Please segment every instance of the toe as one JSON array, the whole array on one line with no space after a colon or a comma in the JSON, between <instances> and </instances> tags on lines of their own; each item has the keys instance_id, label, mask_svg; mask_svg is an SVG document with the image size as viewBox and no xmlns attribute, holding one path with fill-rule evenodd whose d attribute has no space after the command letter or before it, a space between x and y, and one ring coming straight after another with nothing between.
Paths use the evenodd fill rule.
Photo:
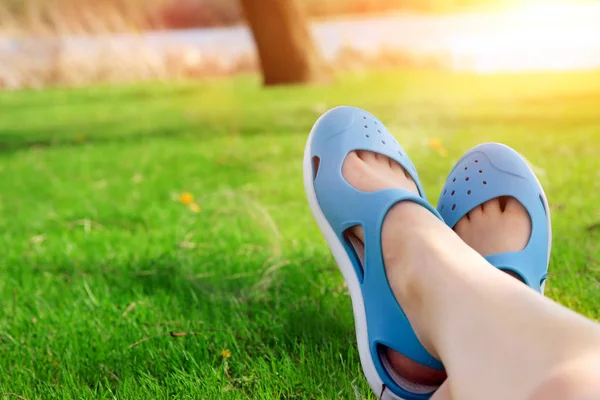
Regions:
<instances>
[{"instance_id":1,"label":"toe","mask_svg":"<svg viewBox=\"0 0 600 400\"><path fill-rule=\"evenodd\" d=\"M353 151L348 154L345 161L351 162L355 162L362 161L361 153L363 153L360 151Z\"/></svg>"},{"instance_id":2,"label":"toe","mask_svg":"<svg viewBox=\"0 0 600 400\"><path fill-rule=\"evenodd\" d=\"M508 197L505 201L505 205L503 213L506 221L511 224L515 226L516 229L525 231L530 230L531 224L531 220L527 211L523 205L519 201L512 197Z\"/></svg>"},{"instance_id":3,"label":"toe","mask_svg":"<svg viewBox=\"0 0 600 400\"><path fill-rule=\"evenodd\" d=\"M476 207L469 211L469 217L471 221L477 221L483 217L485 206L484 204L481 205Z\"/></svg>"},{"instance_id":4,"label":"toe","mask_svg":"<svg viewBox=\"0 0 600 400\"><path fill-rule=\"evenodd\" d=\"M505 204L504 211L509 213L526 214L527 214L527 212L523 205L516 199L512 197L508 197L506 198L505 199Z\"/></svg>"},{"instance_id":5,"label":"toe","mask_svg":"<svg viewBox=\"0 0 600 400\"><path fill-rule=\"evenodd\" d=\"M509 197L500 197L489 201L473 209L455 225L454 230L468 245L484 256L511 251L521 251L526 247L531 233L531 222L526 210L516 199Z\"/></svg>"},{"instance_id":6,"label":"toe","mask_svg":"<svg viewBox=\"0 0 600 400\"><path fill-rule=\"evenodd\" d=\"M509 197L504 196L499 198L498 199L499 203L501 212L504 212L506 208L507 205L507 201L511 198Z\"/></svg>"},{"instance_id":7,"label":"toe","mask_svg":"<svg viewBox=\"0 0 600 400\"><path fill-rule=\"evenodd\" d=\"M398 162L382 154L363 150L357 150L348 154L342 167L342 174L346 179L350 185L361 191L371 192L391 188L399 188L419 195L418 187L412 178Z\"/></svg>"},{"instance_id":8,"label":"toe","mask_svg":"<svg viewBox=\"0 0 600 400\"><path fill-rule=\"evenodd\" d=\"M499 199L495 197L495 199L490 200L482 205L483 211L485 214L492 213L496 213L496 214L501 212L501 204Z\"/></svg>"},{"instance_id":9,"label":"toe","mask_svg":"<svg viewBox=\"0 0 600 400\"><path fill-rule=\"evenodd\" d=\"M370 163L375 161L376 159L375 153L368 151L360 150L356 152L356 153L361 160L367 163Z\"/></svg>"},{"instance_id":10,"label":"toe","mask_svg":"<svg viewBox=\"0 0 600 400\"><path fill-rule=\"evenodd\" d=\"M402 169L402 167L395 161L390 158L387 158L390 169L396 172L400 170L398 169Z\"/></svg>"},{"instance_id":11,"label":"toe","mask_svg":"<svg viewBox=\"0 0 600 400\"><path fill-rule=\"evenodd\" d=\"M395 161L390 158L390 165L391 167L394 171L403 175L404 173L404 169L399 163Z\"/></svg>"},{"instance_id":12,"label":"toe","mask_svg":"<svg viewBox=\"0 0 600 400\"><path fill-rule=\"evenodd\" d=\"M469 224L470 220L468 216L469 214L466 215L466 216L459 220L459 222L455 225L454 230L460 237L464 237L469 228Z\"/></svg>"}]
</instances>

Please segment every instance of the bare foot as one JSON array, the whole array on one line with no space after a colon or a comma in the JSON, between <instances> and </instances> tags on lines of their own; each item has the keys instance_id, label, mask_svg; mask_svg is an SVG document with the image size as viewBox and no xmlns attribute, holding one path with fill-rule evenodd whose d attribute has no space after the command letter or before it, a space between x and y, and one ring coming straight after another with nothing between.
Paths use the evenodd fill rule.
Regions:
<instances>
[{"instance_id":1,"label":"bare foot","mask_svg":"<svg viewBox=\"0 0 600 400\"><path fill-rule=\"evenodd\" d=\"M400 188L418 195L418 190L414 181L400 164L385 156L367 151L358 151L349 153L343 165L343 175L350 185L364 192L372 192L392 188ZM446 378L446 372L426 367L394 351L388 349L386 354L387 360L394 371L403 378L418 384L430 386L439 386ZM401 208L406 209L418 219L422 214L428 215L434 218L430 212L413 203L407 202L397 204L387 215L382 234L382 249L386 258L402 256L398 252L399 247L397 242L393 240L393 235L387 233L390 224L406 225L406 219L399 215L396 209ZM345 235L354 246L356 251L361 257L364 253L364 233L362 227L358 226L348 230ZM387 268L391 263L385 262L389 282L397 281L394 275L398 273Z\"/></svg>"},{"instance_id":2,"label":"bare foot","mask_svg":"<svg viewBox=\"0 0 600 400\"><path fill-rule=\"evenodd\" d=\"M511 197L502 197L491 200L472 210L459 221L454 228L455 232L462 238L464 242L483 256L508 252L517 252L522 250L526 247L531 235L531 221L528 213L521 203ZM520 276L511 271L505 271L516 278L522 280Z\"/></svg>"}]
</instances>

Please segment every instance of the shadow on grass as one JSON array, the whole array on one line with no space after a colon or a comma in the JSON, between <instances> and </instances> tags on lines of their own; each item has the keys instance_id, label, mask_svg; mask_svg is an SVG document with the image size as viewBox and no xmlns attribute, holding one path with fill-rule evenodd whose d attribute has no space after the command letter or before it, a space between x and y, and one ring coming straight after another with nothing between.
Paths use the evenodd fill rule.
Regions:
<instances>
[{"instance_id":1,"label":"shadow on grass","mask_svg":"<svg viewBox=\"0 0 600 400\"><path fill-rule=\"evenodd\" d=\"M110 143L136 143L165 138L209 138L230 135L252 136L259 135L279 135L283 132L308 132L318 115L312 110L303 108L286 114L277 113L272 115L268 113L259 115L232 110L233 118L228 119L223 116L199 113L186 115L184 110L179 109L156 111L165 115L146 117L141 112L125 118L118 115L106 120L86 122L77 121L29 127L13 124L7 127L0 127L0 154L8 154L34 148L67 147L77 147ZM466 127L473 129L486 129L492 126L519 127L519 129L529 129L533 132L550 129L557 130L597 125L597 115L589 112L579 115L565 116L560 113L548 114L490 114L488 112L463 114L451 112L444 114L424 115L419 123L425 126L432 124L441 125L448 129L460 129ZM389 112L381 111L379 115L394 114L396 109L391 107ZM406 120L414 120L414 115ZM379 109L386 110L382 105Z\"/></svg>"},{"instance_id":2,"label":"shadow on grass","mask_svg":"<svg viewBox=\"0 0 600 400\"><path fill-rule=\"evenodd\" d=\"M136 129L131 132L123 134L123 127L128 125L128 121L115 121L97 126L90 132L81 126L70 125L61 131L61 136L55 136L56 127L39 130L33 138L25 138L22 131L5 129L0 137L0 153L9 154L33 148L66 147L74 148L97 144L116 143L137 143L149 140L164 138L180 138L193 136L188 128L173 126L158 128L154 127L150 129ZM119 129L121 134L108 134L102 135L101 132L109 132L113 129ZM80 132L87 132L85 135Z\"/></svg>"},{"instance_id":3,"label":"shadow on grass","mask_svg":"<svg viewBox=\"0 0 600 400\"><path fill-rule=\"evenodd\" d=\"M42 128L0 127L0 154L9 154L36 148L76 148L84 146L113 143L132 144L159 139L205 138L210 139L241 135L247 137L259 135L279 137L282 132L290 133L308 132L316 117L308 111L306 116L291 112L287 121L282 122L268 116L258 119L251 116L239 116L227 120L204 115L183 116L181 112L174 112L169 116L152 122L135 118L115 119L95 123L85 122L61 123Z\"/></svg>"},{"instance_id":4,"label":"shadow on grass","mask_svg":"<svg viewBox=\"0 0 600 400\"><path fill-rule=\"evenodd\" d=\"M212 379L252 396L266 377L276 378L278 368L296 368L312 372L311 366L326 359L336 363L351 357L354 339L349 299L336 287L342 281L334 268L316 269L324 260L317 258L287 258L285 266L267 274L264 257L223 257L214 261L211 254L182 259L173 254L161 256L109 263L69 262L51 265L37 264L24 269L19 266L9 273L15 281L29 281L37 288L52 279L52 292L43 292L44 306L54 314L52 320L40 321L31 332L31 315L25 315L10 327L10 332L22 332L19 347L7 346L14 356L7 363L19 372L23 364L35 371L39 382L52 382L58 387L74 380L90 388L120 390L121 382L136 380L141 384L149 378L165 384L176 374L184 374L195 379ZM37 309L38 297L17 293L22 309ZM233 354L228 370L223 369L222 349L230 349ZM55 369L46 349L58 349L62 350ZM216 273L197 272L203 264Z\"/></svg>"},{"instance_id":5,"label":"shadow on grass","mask_svg":"<svg viewBox=\"0 0 600 400\"><path fill-rule=\"evenodd\" d=\"M325 271L317 271L306 266L321 265L322 260L303 259L290 263L277 272L269 273L262 268L263 260L259 263L249 260L248 265L238 264L230 268L218 263L211 264L211 268L220 268L221 272L213 276L209 273L194 274L181 268L178 262L167 257L135 265L130 276L123 279L132 283L122 290L140 291L149 297L169 297L175 311L182 315L196 315L202 319L198 326L200 330L216 325L226 329L227 335L246 344L250 353L252 348L260 350L260 354L285 351L291 355L298 350L299 342L311 348L325 348L335 341L351 345L348 328L353 326L351 321L342 322L337 307L350 306L349 298L341 294L340 288L323 283L318 274L338 277L336 269L332 268ZM195 321L179 321L182 326L194 327ZM176 330L179 326L167 327Z\"/></svg>"},{"instance_id":6,"label":"shadow on grass","mask_svg":"<svg viewBox=\"0 0 600 400\"><path fill-rule=\"evenodd\" d=\"M0 108L8 114L13 111L19 111L26 110L36 114L47 112L49 106L67 106L71 105L100 106L109 103L114 105L135 103L143 108L145 103L162 100L166 97L170 100L178 100L196 96L205 89L202 83L187 82L183 84L158 84L152 85L148 84L108 86L97 86L92 89L88 88L70 88L64 89L56 88L45 89L44 91L24 89L13 93L8 92L4 93L0 92Z\"/></svg>"},{"instance_id":7,"label":"shadow on grass","mask_svg":"<svg viewBox=\"0 0 600 400\"><path fill-rule=\"evenodd\" d=\"M293 353L298 350L299 343L315 349L328 347L335 342L349 346L353 342L350 300L342 285L342 279L334 265L322 269L323 260L318 258L293 258L279 262L283 267L271 272L265 266L268 257L254 257L233 256L228 262L218 258L218 252L204 256L181 259L173 255L165 255L150 259L142 259L129 262L121 261L117 264L94 264L85 262L31 265L25 270L20 268L9 274L18 280L42 281L50 276L56 277L56 286L79 288L87 285L97 292L103 292L103 287L110 288L110 297L103 299L96 293L95 297L102 307L125 311L131 299L142 298L152 303L153 314L144 316L139 322L157 334L168 336L171 331L185 330L226 340L237 340L255 350ZM49 306L61 309L64 299L62 293L57 293L47 300ZM120 316L107 308L102 312L108 321L114 317L121 324ZM86 292L80 292L79 296L87 297Z\"/></svg>"}]
</instances>

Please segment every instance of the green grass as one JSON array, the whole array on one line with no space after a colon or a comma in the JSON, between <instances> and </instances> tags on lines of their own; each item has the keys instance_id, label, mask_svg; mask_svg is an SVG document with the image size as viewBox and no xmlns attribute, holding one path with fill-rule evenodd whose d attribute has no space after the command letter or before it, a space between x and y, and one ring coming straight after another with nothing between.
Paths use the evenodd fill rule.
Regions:
<instances>
[{"instance_id":1,"label":"green grass","mask_svg":"<svg viewBox=\"0 0 600 400\"><path fill-rule=\"evenodd\" d=\"M536 168L551 200L555 233L548 296L589 317L600 319L600 229L587 229L600 220L600 71L573 75L483 76L399 72L344 76L334 86L261 90L253 78L198 83L7 93L0 94L0 380L0 393L14 393L29 399L87 398L152 399L294 399L373 398L361 373L355 342L350 301L334 262L306 206L301 177L301 159L308 131L323 108L344 104L363 106L378 115L393 131L416 163L430 199L435 202L449 169L465 150L483 141L503 141L526 155ZM202 211L196 214L177 201L179 192L192 192ZM431 137L441 140L449 153L445 158L426 144ZM195 333L172 338L171 331ZM220 355L225 348L232 353L228 360Z\"/></svg>"}]
</instances>

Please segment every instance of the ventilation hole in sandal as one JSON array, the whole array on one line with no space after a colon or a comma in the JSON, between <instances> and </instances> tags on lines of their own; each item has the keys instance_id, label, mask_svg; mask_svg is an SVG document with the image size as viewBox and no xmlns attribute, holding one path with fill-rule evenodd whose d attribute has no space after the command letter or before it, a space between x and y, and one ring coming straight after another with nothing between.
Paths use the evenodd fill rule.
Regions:
<instances>
[{"instance_id":1,"label":"ventilation hole in sandal","mask_svg":"<svg viewBox=\"0 0 600 400\"><path fill-rule=\"evenodd\" d=\"M470 191L469 189L467 192L467 195L471 195L472 193L471 189Z\"/></svg>"},{"instance_id":2,"label":"ventilation hole in sandal","mask_svg":"<svg viewBox=\"0 0 600 400\"><path fill-rule=\"evenodd\" d=\"M314 156L312 159L313 178L313 180L316 180L320 164L320 159L318 156Z\"/></svg>"},{"instance_id":3,"label":"ventilation hole in sandal","mask_svg":"<svg viewBox=\"0 0 600 400\"><path fill-rule=\"evenodd\" d=\"M479 170L479 173L482 174L484 172L481 170Z\"/></svg>"},{"instance_id":4,"label":"ventilation hole in sandal","mask_svg":"<svg viewBox=\"0 0 600 400\"><path fill-rule=\"evenodd\" d=\"M468 177L466 177L465 181L469 181L471 179Z\"/></svg>"},{"instance_id":5,"label":"ventilation hole in sandal","mask_svg":"<svg viewBox=\"0 0 600 400\"><path fill-rule=\"evenodd\" d=\"M382 344L377 344L377 354L382 365L392 380L399 386L415 394L429 394L436 390L448 378L445 371L436 370L418 363Z\"/></svg>"},{"instance_id":6,"label":"ventilation hole in sandal","mask_svg":"<svg viewBox=\"0 0 600 400\"><path fill-rule=\"evenodd\" d=\"M486 185L487 185L487 181L483 181L483 184Z\"/></svg>"},{"instance_id":7,"label":"ventilation hole in sandal","mask_svg":"<svg viewBox=\"0 0 600 400\"><path fill-rule=\"evenodd\" d=\"M539 198L541 203L544 210L545 215L549 214L548 213L548 210L546 208L546 204L542 195L540 193Z\"/></svg>"},{"instance_id":8,"label":"ventilation hole in sandal","mask_svg":"<svg viewBox=\"0 0 600 400\"><path fill-rule=\"evenodd\" d=\"M476 160L473 162L477 163L480 161Z\"/></svg>"},{"instance_id":9,"label":"ventilation hole in sandal","mask_svg":"<svg viewBox=\"0 0 600 400\"><path fill-rule=\"evenodd\" d=\"M364 136L367 138L369 138L371 136L367 134L367 135Z\"/></svg>"},{"instance_id":10,"label":"ventilation hole in sandal","mask_svg":"<svg viewBox=\"0 0 600 400\"><path fill-rule=\"evenodd\" d=\"M452 211L455 211L456 209L456 204L454 204L452 208Z\"/></svg>"},{"instance_id":11,"label":"ventilation hole in sandal","mask_svg":"<svg viewBox=\"0 0 600 400\"><path fill-rule=\"evenodd\" d=\"M404 156L403 155L401 151L398 151L398 153L400 156Z\"/></svg>"},{"instance_id":12,"label":"ventilation hole in sandal","mask_svg":"<svg viewBox=\"0 0 600 400\"><path fill-rule=\"evenodd\" d=\"M447 191L447 189L445 189L443 193L443 195L446 195Z\"/></svg>"},{"instance_id":13,"label":"ventilation hole in sandal","mask_svg":"<svg viewBox=\"0 0 600 400\"><path fill-rule=\"evenodd\" d=\"M381 142L384 146L386 143L386 142L382 140Z\"/></svg>"},{"instance_id":14,"label":"ventilation hole in sandal","mask_svg":"<svg viewBox=\"0 0 600 400\"><path fill-rule=\"evenodd\" d=\"M440 209L440 211L443 211L445 206L443 204Z\"/></svg>"},{"instance_id":15,"label":"ventilation hole in sandal","mask_svg":"<svg viewBox=\"0 0 600 400\"><path fill-rule=\"evenodd\" d=\"M540 283L541 287L541 292L543 296L545 292L545 290L547 279L544 278Z\"/></svg>"},{"instance_id":16,"label":"ventilation hole in sandal","mask_svg":"<svg viewBox=\"0 0 600 400\"><path fill-rule=\"evenodd\" d=\"M364 128L367 129L368 127L368 125L364 125Z\"/></svg>"},{"instance_id":17,"label":"ventilation hole in sandal","mask_svg":"<svg viewBox=\"0 0 600 400\"><path fill-rule=\"evenodd\" d=\"M354 266L355 266L359 281L361 284L363 282L364 274L365 247L363 242L353 233L352 229L358 227L361 225L356 225L344 231L343 235L346 246L349 251L349 256Z\"/></svg>"},{"instance_id":18,"label":"ventilation hole in sandal","mask_svg":"<svg viewBox=\"0 0 600 400\"><path fill-rule=\"evenodd\" d=\"M365 116L363 116L363 119L366 120L368 118Z\"/></svg>"},{"instance_id":19,"label":"ventilation hole in sandal","mask_svg":"<svg viewBox=\"0 0 600 400\"><path fill-rule=\"evenodd\" d=\"M382 133L380 129L378 129L377 132L381 134Z\"/></svg>"},{"instance_id":20,"label":"ventilation hole in sandal","mask_svg":"<svg viewBox=\"0 0 600 400\"><path fill-rule=\"evenodd\" d=\"M454 177L453 182L456 182L456 178L455 179Z\"/></svg>"},{"instance_id":21,"label":"ventilation hole in sandal","mask_svg":"<svg viewBox=\"0 0 600 400\"><path fill-rule=\"evenodd\" d=\"M501 271L502 271L514 278L523 283L525 283L525 281L523 277L521 275L516 272L511 270L501 269Z\"/></svg>"},{"instance_id":22,"label":"ventilation hole in sandal","mask_svg":"<svg viewBox=\"0 0 600 400\"><path fill-rule=\"evenodd\" d=\"M451 196L454 196L456 192L454 190L451 192Z\"/></svg>"},{"instance_id":23,"label":"ventilation hole in sandal","mask_svg":"<svg viewBox=\"0 0 600 400\"><path fill-rule=\"evenodd\" d=\"M467 171L468 169L468 167L465 167L464 170Z\"/></svg>"}]
</instances>

